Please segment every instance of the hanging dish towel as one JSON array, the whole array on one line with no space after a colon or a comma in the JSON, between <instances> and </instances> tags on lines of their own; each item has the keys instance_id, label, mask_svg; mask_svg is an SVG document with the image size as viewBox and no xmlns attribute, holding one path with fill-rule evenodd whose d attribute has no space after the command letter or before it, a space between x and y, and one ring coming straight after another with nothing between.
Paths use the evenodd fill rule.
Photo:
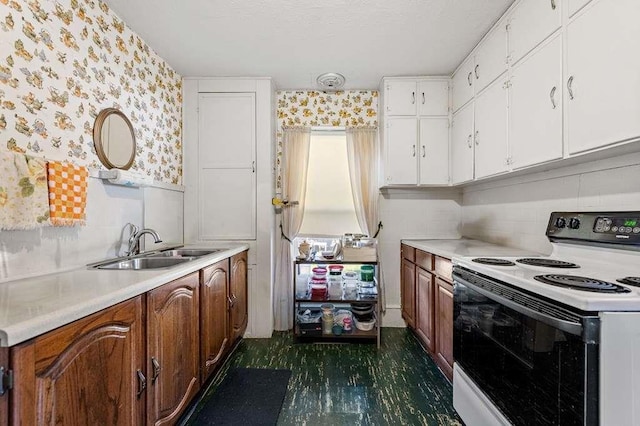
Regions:
<instances>
[{"instance_id":1,"label":"hanging dish towel","mask_svg":"<svg viewBox=\"0 0 640 426\"><path fill-rule=\"evenodd\" d=\"M88 172L85 166L77 166L73 164L54 161L48 162L48 177L50 220L53 226L72 226L85 224L85 214L87 191L87 182Z\"/></svg>"},{"instance_id":2,"label":"hanging dish towel","mask_svg":"<svg viewBox=\"0 0 640 426\"><path fill-rule=\"evenodd\" d=\"M37 159L18 152L6 151L0 155L0 229L7 230L19 230L32 229L48 225L49 212L46 171L46 162L41 159Z\"/></svg>"}]
</instances>

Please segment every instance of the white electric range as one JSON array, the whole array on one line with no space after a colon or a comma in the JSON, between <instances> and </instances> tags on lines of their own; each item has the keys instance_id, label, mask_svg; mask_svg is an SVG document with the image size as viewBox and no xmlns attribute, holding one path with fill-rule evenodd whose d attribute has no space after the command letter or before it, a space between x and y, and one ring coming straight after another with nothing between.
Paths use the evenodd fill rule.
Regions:
<instances>
[{"instance_id":1,"label":"white electric range","mask_svg":"<svg viewBox=\"0 0 640 426\"><path fill-rule=\"evenodd\" d=\"M551 215L546 234L554 246L550 256L524 257L454 257L454 406L467 425L502 424L529 425L640 425L640 212L556 212Z\"/></svg>"}]
</instances>

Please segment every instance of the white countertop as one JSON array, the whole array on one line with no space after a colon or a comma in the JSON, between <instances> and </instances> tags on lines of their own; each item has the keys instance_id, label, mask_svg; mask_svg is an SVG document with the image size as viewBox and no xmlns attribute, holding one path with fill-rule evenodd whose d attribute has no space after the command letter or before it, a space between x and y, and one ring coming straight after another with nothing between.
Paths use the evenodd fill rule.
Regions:
<instances>
[{"instance_id":1,"label":"white countertop","mask_svg":"<svg viewBox=\"0 0 640 426\"><path fill-rule=\"evenodd\" d=\"M472 239L463 238L459 239L425 239L419 240L403 239L402 243L421 250L446 258L451 259L457 256L529 256L540 255L540 253L533 252Z\"/></svg>"},{"instance_id":2,"label":"white countertop","mask_svg":"<svg viewBox=\"0 0 640 426\"><path fill-rule=\"evenodd\" d=\"M0 347L14 345L141 294L248 249L248 244L223 244L226 250L210 254L166 269L144 270L117 270L91 269L86 266L73 270L0 283ZM221 248L220 246L199 244L184 247L189 248Z\"/></svg>"}]
</instances>

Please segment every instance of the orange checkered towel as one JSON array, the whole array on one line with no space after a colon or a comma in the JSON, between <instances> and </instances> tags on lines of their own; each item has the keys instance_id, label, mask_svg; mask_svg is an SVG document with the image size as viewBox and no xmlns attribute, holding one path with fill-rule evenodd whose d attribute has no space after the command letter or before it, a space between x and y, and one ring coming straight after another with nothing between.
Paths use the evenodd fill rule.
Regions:
<instances>
[{"instance_id":1,"label":"orange checkered towel","mask_svg":"<svg viewBox=\"0 0 640 426\"><path fill-rule=\"evenodd\" d=\"M54 161L48 161L48 178L50 221L53 226L72 226L85 224L85 214L87 191L87 183L88 171L86 167L72 164Z\"/></svg>"}]
</instances>

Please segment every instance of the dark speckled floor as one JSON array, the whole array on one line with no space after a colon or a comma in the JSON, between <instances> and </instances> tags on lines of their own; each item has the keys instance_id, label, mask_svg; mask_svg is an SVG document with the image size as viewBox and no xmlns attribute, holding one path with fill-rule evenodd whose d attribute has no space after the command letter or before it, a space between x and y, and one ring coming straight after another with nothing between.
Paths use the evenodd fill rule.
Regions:
<instances>
[{"instance_id":1,"label":"dark speckled floor","mask_svg":"<svg viewBox=\"0 0 640 426\"><path fill-rule=\"evenodd\" d=\"M382 328L382 347L377 350L374 344L318 344L296 343L290 333L275 333L271 339L246 339L240 343L203 399L205 401L224 377L229 368L238 367L291 369L292 374L278 424L283 425L455 425L462 424L452 406L452 386L441 374L431 359L426 355L413 335L405 329L393 328ZM187 425L197 425L192 419Z\"/></svg>"}]
</instances>

